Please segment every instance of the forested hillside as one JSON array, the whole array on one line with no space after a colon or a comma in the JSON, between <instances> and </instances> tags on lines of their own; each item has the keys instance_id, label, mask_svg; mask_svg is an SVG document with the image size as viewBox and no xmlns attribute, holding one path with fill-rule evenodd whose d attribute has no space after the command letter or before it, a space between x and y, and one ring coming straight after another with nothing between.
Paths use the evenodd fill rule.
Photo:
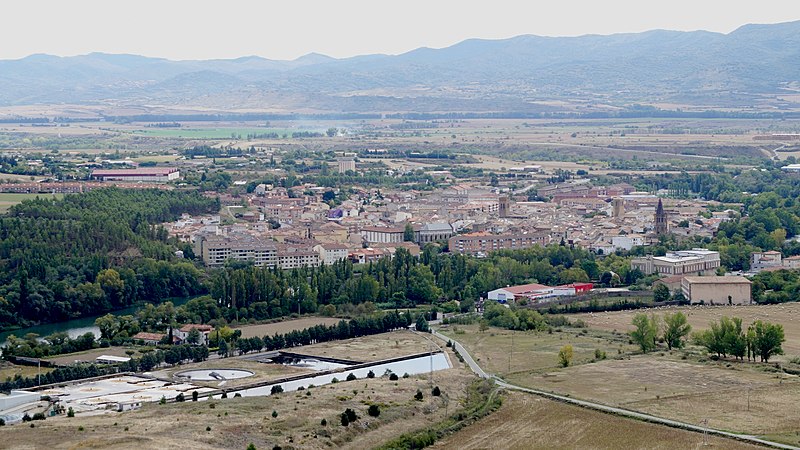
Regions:
<instances>
[{"instance_id":1,"label":"forested hillside","mask_svg":"<svg viewBox=\"0 0 800 450\"><path fill-rule=\"evenodd\" d=\"M219 200L205 198L197 193L155 190L126 190L110 188L67 196L61 200L43 199L29 200L11 208L8 214L0 219L0 328L42 322L52 322L121 308L143 300L159 300L167 297L192 295L202 292L201 273L191 262L176 260L173 255L176 245L168 240L166 231L156 224L178 218L182 213L199 214L219 211Z\"/></svg>"}]
</instances>

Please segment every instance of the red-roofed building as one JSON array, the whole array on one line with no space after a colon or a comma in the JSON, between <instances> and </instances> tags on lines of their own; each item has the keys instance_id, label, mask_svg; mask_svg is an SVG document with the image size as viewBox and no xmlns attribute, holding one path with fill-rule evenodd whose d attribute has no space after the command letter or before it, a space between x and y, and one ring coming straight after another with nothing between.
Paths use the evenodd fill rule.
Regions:
<instances>
[{"instance_id":1,"label":"red-roofed building","mask_svg":"<svg viewBox=\"0 0 800 450\"><path fill-rule=\"evenodd\" d=\"M490 300L494 300L503 303L513 300L525 298L531 299L546 296L552 293L553 289L552 287L534 283L525 285L511 286L494 290L487 293L487 298Z\"/></svg>"}]
</instances>

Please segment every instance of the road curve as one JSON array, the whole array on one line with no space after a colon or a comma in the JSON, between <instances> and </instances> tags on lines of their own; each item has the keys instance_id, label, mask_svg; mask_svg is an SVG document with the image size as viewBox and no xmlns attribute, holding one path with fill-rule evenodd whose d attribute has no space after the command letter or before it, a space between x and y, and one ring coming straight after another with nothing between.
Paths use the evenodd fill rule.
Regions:
<instances>
[{"instance_id":1,"label":"road curve","mask_svg":"<svg viewBox=\"0 0 800 450\"><path fill-rule=\"evenodd\" d=\"M754 436L738 434L716 429L704 427L688 423L655 416L639 412L589 401L581 400L536 389L527 388L508 383L494 375L487 374L474 360L462 344L432 329L432 334L439 338L452 343L453 349L459 353L469 368L481 378L492 379L500 386L506 389L524 392L590 409L654 423L701 433L706 433L733 439L740 441L774 448L790 450L800 450L800 447L765 440Z\"/></svg>"}]
</instances>

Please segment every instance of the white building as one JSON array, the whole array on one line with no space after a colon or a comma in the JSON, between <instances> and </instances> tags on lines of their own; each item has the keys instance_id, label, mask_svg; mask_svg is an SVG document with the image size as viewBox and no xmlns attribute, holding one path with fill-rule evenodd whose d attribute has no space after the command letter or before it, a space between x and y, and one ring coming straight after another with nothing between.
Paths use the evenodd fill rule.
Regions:
<instances>
[{"instance_id":1,"label":"white building","mask_svg":"<svg viewBox=\"0 0 800 450\"><path fill-rule=\"evenodd\" d=\"M92 171L91 178L103 181L156 182L166 182L176 180L180 178L180 174L178 168L162 168L153 167L149 168L125 169L99 170Z\"/></svg>"},{"instance_id":2,"label":"white building","mask_svg":"<svg viewBox=\"0 0 800 450\"><path fill-rule=\"evenodd\" d=\"M635 234L628 235L620 235L611 237L611 243L615 250L620 249L624 250L629 251L635 246L641 246L645 245L645 237L641 235Z\"/></svg>"},{"instance_id":3,"label":"white building","mask_svg":"<svg viewBox=\"0 0 800 450\"><path fill-rule=\"evenodd\" d=\"M200 336L199 344L208 345L209 341L209 334L213 331L213 327L211 325L203 324L186 324L174 333L179 338L181 342L185 342L192 330L195 329L199 332Z\"/></svg>"},{"instance_id":4,"label":"white building","mask_svg":"<svg viewBox=\"0 0 800 450\"><path fill-rule=\"evenodd\" d=\"M320 244L313 247L315 251L319 252L320 258L323 264L330 265L341 260L347 259L348 255L348 246L341 244L327 243L325 244Z\"/></svg>"},{"instance_id":5,"label":"white building","mask_svg":"<svg viewBox=\"0 0 800 450\"><path fill-rule=\"evenodd\" d=\"M776 267L782 267L783 264L781 252L775 251L767 251L765 252L754 252L751 256L751 269L759 270L762 269Z\"/></svg>"},{"instance_id":6,"label":"white building","mask_svg":"<svg viewBox=\"0 0 800 450\"><path fill-rule=\"evenodd\" d=\"M0 412L8 411L18 406L39 401L41 397L40 394L22 390L13 390L8 394L0 394Z\"/></svg>"},{"instance_id":7,"label":"white building","mask_svg":"<svg viewBox=\"0 0 800 450\"><path fill-rule=\"evenodd\" d=\"M674 275L686 275L695 274L699 275L712 274L720 267L720 256L718 252L699 248L694 249L672 252L660 257L649 255L645 257L635 258L631 260L631 268L640 270L644 274L648 275L656 273L669 276Z\"/></svg>"}]
</instances>

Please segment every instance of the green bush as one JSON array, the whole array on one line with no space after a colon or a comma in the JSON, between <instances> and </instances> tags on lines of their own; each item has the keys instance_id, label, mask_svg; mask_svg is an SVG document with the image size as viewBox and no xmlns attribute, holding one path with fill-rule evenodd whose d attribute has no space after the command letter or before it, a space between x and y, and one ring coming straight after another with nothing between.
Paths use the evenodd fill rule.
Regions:
<instances>
[{"instance_id":1,"label":"green bush","mask_svg":"<svg viewBox=\"0 0 800 450\"><path fill-rule=\"evenodd\" d=\"M441 391L439 387L437 386L435 386L432 390L432 396L438 397L441 395Z\"/></svg>"},{"instance_id":2,"label":"green bush","mask_svg":"<svg viewBox=\"0 0 800 450\"><path fill-rule=\"evenodd\" d=\"M423 396L422 392L418 389L415 395L414 394L414 399L418 401L422 401L424 396Z\"/></svg>"},{"instance_id":3,"label":"green bush","mask_svg":"<svg viewBox=\"0 0 800 450\"><path fill-rule=\"evenodd\" d=\"M351 372L346 378L347 381L355 381L357 378L355 374Z\"/></svg>"},{"instance_id":4,"label":"green bush","mask_svg":"<svg viewBox=\"0 0 800 450\"><path fill-rule=\"evenodd\" d=\"M377 417L380 415L381 411L379 406L375 404L373 404L369 406L368 411L368 415L373 417Z\"/></svg>"}]
</instances>

